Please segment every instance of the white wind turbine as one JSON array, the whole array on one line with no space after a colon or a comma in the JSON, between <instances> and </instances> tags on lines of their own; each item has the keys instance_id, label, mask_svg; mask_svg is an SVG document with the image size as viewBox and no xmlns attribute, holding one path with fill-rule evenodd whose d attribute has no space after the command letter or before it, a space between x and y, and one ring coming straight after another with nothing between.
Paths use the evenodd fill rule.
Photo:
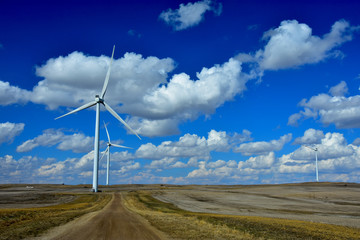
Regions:
<instances>
[{"instance_id":1,"label":"white wind turbine","mask_svg":"<svg viewBox=\"0 0 360 240\"><path fill-rule=\"evenodd\" d=\"M314 151L315 151L316 163L316 181L319 182L318 173L318 157L317 156L318 148L312 148L308 146L304 145L306 147Z\"/></svg>"},{"instance_id":2,"label":"white wind turbine","mask_svg":"<svg viewBox=\"0 0 360 240\"><path fill-rule=\"evenodd\" d=\"M120 116L105 102L104 98L108 85L113 57L115 48L115 45L114 45L110 62L109 66L104 83L101 94L95 96L95 100L84 105L68 113L54 119L58 119L60 118L96 105L96 112L95 131L94 152L94 156L93 179L93 186L92 191L97 193L98 189L98 176L99 154L99 133L100 111L100 104L104 105L107 110L117 119L129 129L133 133L140 139L142 139L138 135Z\"/></svg>"},{"instance_id":3,"label":"white wind turbine","mask_svg":"<svg viewBox=\"0 0 360 240\"><path fill-rule=\"evenodd\" d=\"M105 122L104 124L108 139L107 146L107 147L100 160L107 154L107 170L106 185L109 185L109 177L110 161L110 147L112 146L120 148L123 148L132 149L132 148L116 144L111 143L110 137Z\"/></svg>"}]
</instances>

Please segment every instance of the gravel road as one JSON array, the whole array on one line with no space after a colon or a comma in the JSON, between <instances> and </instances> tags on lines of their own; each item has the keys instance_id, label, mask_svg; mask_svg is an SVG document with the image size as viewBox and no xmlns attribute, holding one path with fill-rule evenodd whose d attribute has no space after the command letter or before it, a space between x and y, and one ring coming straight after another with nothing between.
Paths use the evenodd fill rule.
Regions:
<instances>
[{"instance_id":1,"label":"gravel road","mask_svg":"<svg viewBox=\"0 0 360 240\"><path fill-rule=\"evenodd\" d=\"M99 211L87 214L69 223L51 230L45 235L37 239L68 240L68 239L87 240L98 240L105 239L109 240L113 239L120 240L159 240L166 239L164 235L153 227L145 220L139 216L127 210L122 203L122 198L120 193L114 193L114 196L111 202L103 209Z\"/></svg>"}]
</instances>

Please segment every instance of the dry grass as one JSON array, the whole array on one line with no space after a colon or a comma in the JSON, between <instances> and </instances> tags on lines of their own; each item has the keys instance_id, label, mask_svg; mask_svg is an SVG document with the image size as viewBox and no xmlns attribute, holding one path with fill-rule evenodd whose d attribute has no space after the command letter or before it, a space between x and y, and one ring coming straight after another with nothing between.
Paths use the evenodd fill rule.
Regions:
<instances>
[{"instance_id":1,"label":"dry grass","mask_svg":"<svg viewBox=\"0 0 360 240\"><path fill-rule=\"evenodd\" d=\"M342 226L308 222L304 221L260 217L242 216L235 216L214 214L189 212L178 208L171 204L162 202L152 197L150 192L140 191L138 192L130 192L125 198L125 205L131 210L136 212L144 217L154 226L167 234L174 239L330 239L360 239L360 229L351 228Z\"/></svg>"},{"instance_id":2,"label":"dry grass","mask_svg":"<svg viewBox=\"0 0 360 240\"><path fill-rule=\"evenodd\" d=\"M34 237L53 227L66 223L86 213L98 210L104 207L111 199L111 194L70 194L76 196L75 200L68 203L52 206L36 208L12 209L0 209L0 239L22 239L28 237Z\"/></svg>"},{"instance_id":3,"label":"dry grass","mask_svg":"<svg viewBox=\"0 0 360 240\"><path fill-rule=\"evenodd\" d=\"M177 208L171 204L161 202L151 197L150 192L131 192L125 196L125 206L131 210L143 216L155 227L168 235L172 239L247 239L252 239L250 235L245 233L240 236L239 235L238 231L234 230L223 225L217 224L216 226L204 220L200 219L187 212Z\"/></svg>"}]
</instances>

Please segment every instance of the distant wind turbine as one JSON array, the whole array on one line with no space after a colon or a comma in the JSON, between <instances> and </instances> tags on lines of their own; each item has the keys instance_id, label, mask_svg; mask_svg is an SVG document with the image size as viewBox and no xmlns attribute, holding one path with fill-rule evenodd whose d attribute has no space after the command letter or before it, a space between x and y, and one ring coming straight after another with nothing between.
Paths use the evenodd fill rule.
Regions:
<instances>
[{"instance_id":1,"label":"distant wind turbine","mask_svg":"<svg viewBox=\"0 0 360 240\"><path fill-rule=\"evenodd\" d=\"M308 146L304 145L306 147L314 151L315 151L316 161L316 181L319 182L318 173L318 157L317 156L318 148L312 148Z\"/></svg>"},{"instance_id":2,"label":"distant wind turbine","mask_svg":"<svg viewBox=\"0 0 360 240\"><path fill-rule=\"evenodd\" d=\"M104 124L108 139L107 146L107 147L100 160L107 154L107 170L106 185L109 185L109 177L110 161L110 147L112 146L120 148L123 148L132 149L132 148L116 144L111 143L110 137L105 122Z\"/></svg>"},{"instance_id":3,"label":"distant wind turbine","mask_svg":"<svg viewBox=\"0 0 360 240\"><path fill-rule=\"evenodd\" d=\"M115 45L114 45L111 58L109 67L106 76L102 90L101 94L95 96L95 100L84 105L68 113L54 119L58 119L60 118L96 105L96 112L95 131L94 152L94 156L93 179L93 185L92 192L98 192L98 176L99 154L99 133L100 111L100 104L104 105L107 110L127 128L133 133L140 139L142 139L138 135L120 116L105 102L104 98L108 85L113 57L114 55Z\"/></svg>"}]
</instances>

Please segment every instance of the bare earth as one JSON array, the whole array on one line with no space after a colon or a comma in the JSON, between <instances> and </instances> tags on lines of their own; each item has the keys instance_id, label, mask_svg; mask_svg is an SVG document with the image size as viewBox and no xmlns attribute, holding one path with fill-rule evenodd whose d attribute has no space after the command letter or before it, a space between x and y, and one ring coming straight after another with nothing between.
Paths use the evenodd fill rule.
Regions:
<instances>
[{"instance_id":1,"label":"bare earth","mask_svg":"<svg viewBox=\"0 0 360 240\"><path fill-rule=\"evenodd\" d=\"M183 209L191 211L248 216L257 216L304 220L360 228L360 184L350 183L304 183L300 184L263 185L215 186L136 185L120 185L108 187L103 186L99 189L108 192L114 192L114 198L105 208L100 211L87 214L69 223L51 230L40 239L130 239L166 239L165 235L152 227L147 221L136 214L129 211L123 207L121 193L133 190L147 190L152 192L154 197L162 201L169 202ZM60 197L54 193L62 192L88 193L90 189L84 186L36 185L32 188L18 185L0 185L0 208L38 207L68 202L74 199L70 196Z\"/></svg>"},{"instance_id":2,"label":"bare earth","mask_svg":"<svg viewBox=\"0 0 360 240\"><path fill-rule=\"evenodd\" d=\"M119 240L123 239L130 240L159 240L164 239L164 235L160 232L152 227L148 222L137 215L129 211L122 206L121 193L115 193L113 199L105 208L100 211L91 213L77 219L67 224L53 229L48 233L38 239L45 239L62 240L69 239L86 240L115 239Z\"/></svg>"},{"instance_id":3,"label":"bare earth","mask_svg":"<svg viewBox=\"0 0 360 240\"><path fill-rule=\"evenodd\" d=\"M191 189L179 190L168 190L159 192L155 197L159 200L172 203L181 208L189 211L248 216L258 216L302 220L353 227L360 228L360 184L313 183L307 184L236 186L197 186Z\"/></svg>"}]
</instances>

